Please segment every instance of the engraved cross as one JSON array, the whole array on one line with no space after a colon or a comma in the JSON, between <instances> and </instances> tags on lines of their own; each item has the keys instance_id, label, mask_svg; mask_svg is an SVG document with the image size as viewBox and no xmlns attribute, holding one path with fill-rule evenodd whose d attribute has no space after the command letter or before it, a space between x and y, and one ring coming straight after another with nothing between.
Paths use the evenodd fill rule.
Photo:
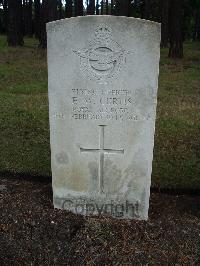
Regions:
<instances>
[{"instance_id":1,"label":"engraved cross","mask_svg":"<svg viewBox=\"0 0 200 266\"><path fill-rule=\"evenodd\" d=\"M100 157L99 155L99 193L103 193L104 191L104 154L124 154L124 149L122 150L111 149L107 149L104 147L105 129L106 125L99 125L100 129L99 140L99 148L97 149L90 149L80 148L80 152L83 153L89 152L92 153L99 153Z\"/></svg>"}]
</instances>

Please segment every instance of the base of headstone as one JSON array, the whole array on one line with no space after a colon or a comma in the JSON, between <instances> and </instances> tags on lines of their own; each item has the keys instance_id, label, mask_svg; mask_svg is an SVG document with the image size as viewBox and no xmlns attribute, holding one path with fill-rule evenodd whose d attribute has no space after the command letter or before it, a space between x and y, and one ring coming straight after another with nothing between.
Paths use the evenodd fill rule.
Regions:
<instances>
[{"instance_id":1,"label":"base of headstone","mask_svg":"<svg viewBox=\"0 0 200 266\"><path fill-rule=\"evenodd\" d=\"M101 216L111 216L115 218L127 219L131 219L148 220L148 209L146 205L146 216L144 216L144 205L141 210L141 203L133 199L125 197L122 195L115 196L107 195L95 195L88 197L87 195L77 196L73 196L69 194L66 198L66 195L64 198L54 197L53 202L55 208L70 211L75 214L80 214L86 216L96 215Z\"/></svg>"}]
</instances>

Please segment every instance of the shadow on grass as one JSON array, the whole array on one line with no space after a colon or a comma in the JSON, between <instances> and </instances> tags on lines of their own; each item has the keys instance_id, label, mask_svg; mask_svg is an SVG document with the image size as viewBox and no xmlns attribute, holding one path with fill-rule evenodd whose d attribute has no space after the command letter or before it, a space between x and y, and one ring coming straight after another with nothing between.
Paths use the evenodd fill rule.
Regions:
<instances>
[{"instance_id":1,"label":"shadow on grass","mask_svg":"<svg viewBox=\"0 0 200 266\"><path fill-rule=\"evenodd\" d=\"M20 173L9 171L0 171L0 180L6 178L19 180L28 181L36 183L42 183L51 184L52 182L52 176L45 175L41 175L37 173L29 172L24 172ZM151 187L151 193L157 193L173 195L189 195L200 196L200 189L174 188L167 188Z\"/></svg>"},{"instance_id":2,"label":"shadow on grass","mask_svg":"<svg viewBox=\"0 0 200 266\"><path fill-rule=\"evenodd\" d=\"M18 173L10 171L0 171L0 180L6 178L19 180L28 181L39 183L43 183L50 184L52 181L52 177L50 176L39 175L38 173Z\"/></svg>"}]
</instances>

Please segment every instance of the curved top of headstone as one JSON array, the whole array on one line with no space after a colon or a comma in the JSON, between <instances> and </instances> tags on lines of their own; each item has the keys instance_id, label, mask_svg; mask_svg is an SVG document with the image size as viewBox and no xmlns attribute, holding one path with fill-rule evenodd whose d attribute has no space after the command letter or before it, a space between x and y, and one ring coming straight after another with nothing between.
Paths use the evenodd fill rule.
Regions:
<instances>
[{"instance_id":1,"label":"curved top of headstone","mask_svg":"<svg viewBox=\"0 0 200 266\"><path fill-rule=\"evenodd\" d=\"M65 53L69 54L70 50L76 57L80 59L80 66L82 74L90 80L96 81L97 83L104 84L108 83L117 76L124 64L124 63L131 53L135 53L135 51L126 48L127 44L135 42L134 46L141 45L146 46L145 51L149 50L150 51L155 49L160 42L160 24L158 23L137 18L123 17L117 16L98 15L94 16L90 16L74 17L57 21L51 22L47 24L48 40L48 48L54 44L60 46L59 50L61 51L61 47L65 47ZM145 38L147 42L143 42ZM67 49L67 44L70 48Z\"/></svg>"},{"instance_id":2,"label":"curved top of headstone","mask_svg":"<svg viewBox=\"0 0 200 266\"><path fill-rule=\"evenodd\" d=\"M70 22L74 23L82 21L102 20L105 21L122 21L122 20L126 21L130 23L141 24L139 25L143 24L151 26L156 26L160 29L161 24L157 22L152 21L138 18L122 16L103 15L89 15L87 16L80 16L68 18L63 19L50 22L46 24L47 31L52 30L55 28L56 28Z\"/></svg>"}]
</instances>

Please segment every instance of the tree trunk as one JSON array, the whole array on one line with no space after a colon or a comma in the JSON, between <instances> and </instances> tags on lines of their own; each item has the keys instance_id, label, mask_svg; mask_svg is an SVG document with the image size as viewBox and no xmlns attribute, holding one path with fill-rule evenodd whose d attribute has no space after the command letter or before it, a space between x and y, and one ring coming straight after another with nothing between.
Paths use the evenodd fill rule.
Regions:
<instances>
[{"instance_id":1,"label":"tree trunk","mask_svg":"<svg viewBox=\"0 0 200 266\"><path fill-rule=\"evenodd\" d=\"M75 16L83 16L83 0L76 0L74 1L75 7Z\"/></svg>"},{"instance_id":2,"label":"tree trunk","mask_svg":"<svg viewBox=\"0 0 200 266\"><path fill-rule=\"evenodd\" d=\"M104 4L103 0L101 2L101 15L105 14L104 13Z\"/></svg>"},{"instance_id":3,"label":"tree trunk","mask_svg":"<svg viewBox=\"0 0 200 266\"><path fill-rule=\"evenodd\" d=\"M197 20L196 35L196 40L200 41L200 8L197 13Z\"/></svg>"},{"instance_id":4,"label":"tree trunk","mask_svg":"<svg viewBox=\"0 0 200 266\"><path fill-rule=\"evenodd\" d=\"M99 0L97 0L96 3L96 15L99 15Z\"/></svg>"},{"instance_id":5,"label":"tree trunk","mask_svg":"<svg viewBox=\"0 0 200 266\"><path fill-rule=\"evenodd\" d=\"M151 5L150 0L145 0L144 3L144 19L150 20L148 19L150 19L151 9Z\"/></svg>"},{"instance_id":6,"label":"tree trunk","mask_svg":"<svg viewBox=\"0 0 200 266\"><path fill-rule=\"evenodd\" d=\"M46 27L46 23L56 20L57 20L58 15L57 12L57 0L43 0L42 4L41 17L41 31L39 41L39 47L44 49L45 48L47 47L47 42Z\"/></svg>"},{"instance_id":7,"label":"tree trunk","mask_svg":"<svg viewBox=\"0 0 200 266\"><path fill-rule=\"evenodd\" d=\"M161 0L161 47L166 48L168 47L169 31L169 4L168 0Z\"/></svg>"},{"instance_id":8,"label":"tree trunk","mask_svg":"<svg viewBox=\"0 0 200 266\"><path fill-rule=\"evenodd\" d=\"M89 4L89 0L86 0L86 7L87 13L88 15Z\"/></svg>"},{"instance_id":9,"label":"tree trunk","mask_svg":"<svg viewBox=\"0 0 200 266\"><path fill-rule=\"evenodd\" d=\"M118 17L120 15L121 5L123 4L122 1L123 0L116 0L115 11L115 13Z\"/></svg>"},{"instance_id":10,"label":"tree trunk","mask_svg":"<svg viewBox=\"0 0 200 266\"><path fill-rule=\"evenodd\" d=\"M114 15L114 0L111 0L111 15Z\"/></svg>"},{"instance_id":11,"label":"tree trunk","mask_svg":"<svg viewBox=\"0 0 200 266\"><path fill-rule=\"evenodd\" d=\"M22 26L23 36L27 35L26 34L26 22L27 16L26 12L27 4L27 0L22 0Z\"/></svg>"},{"instance_id":12,"label":"tree trunk","mask_svg":"<svg viewBox=\"0 0 200 266\"><path fill-rule=\"evenodd\" d=\"M108 8L108 0L106 0L106 14L107 16L109 11Z\"/></svg>"},{"instance_id":13,"label":"tree trunk","mask_svg":"<svg viewBox=\"0 0 200 266\"><path fill-rule=\"evenodd\" d=\"M3 27L5 32L7 32L8 20L8 2L9 1L5 0L3 2Z\"/></svg>"},{"instance_id":14,"label":"tree trunk","mask_svg":"<svg viewBox=\"0 0 200 266\"><path fill-rule=\"evenodd\" d=\"M65 16L68 18L72 17L72 0L66 0L65 11Z\"/></svg>"},{"instance_id":15,"label":"tree trunk","mask_svg":"<svg viewBox=\"0 0 200 266\"><path fill-rule=\"evenodd\" d=\"M32 14L33 10L33 0L29 0L29 21L28 19L29 23L28 32L28 36L31 36L32 38L33 34L33 18Z\"/></svg>"},{"instance_id":16,"label":"tree trunk","mask_svg":"<svg viewBox=\"0 0 200 266\"><path fill-rule=\"evenodd\" d=\"M183 56L183 43L182 24L182 0L170 0L169 15L169 33L170 45L169 52L168 56L174 58L182 58Z\"/></svg>"},{"instance_id":17,"label":"tree trunk","mask_svg":"<svg viewBox=\"0 0 200 266\"><path fill-rule=\"evenodd\" d=\"M129 16L130 8L130 0L116 0L116 15L119 16Z\"/></svg>"},{"instance_id":18,"label":"tree trunk","mask_svg":"<svg viewBox=\"0 0 200 266\"><path fill-rule=\"evenodd\" d=\"M39 39L40 33L40 15L41 7L40 0L34 0L34 29L35 37Z\"/></svg>"},{"instance_id":19,"label":"tree trunk","mask_svg":"<svg viewBox=\"0 0 200 266\"><path fill-rule=\"evenodd\" d=\"M90 15L94 15L95 13L95 0L90 0L89 3L88 10L87 14Z\"/></svg>"},{"instance_id":20,"label":"tree trunk","mask_svg":"<svg viewBox=\"0 0 200 266\"><path fill-rule=\"evenodd\" d=\"M200 9L198 9L197 11L196 9L195 16L195 23L193 35L193 41L200 41Z\"/></svg>"},{"instance_id":21,"label":"tree trunk","mask_svg":"<svg viewBox=\"0 0 200 266\"><path fill-rule=\"evenodd\" d=\"M8 0L8 28L7 37L8 45L11 46L21 46L25 43L23 41L22 22L22 5L21 0Z\"/></svg>"},{"instance_id":22,"label":"tree trunk","mask_svg":"<svg viewBox=\"0 0 200 266\"><path fill-rule=\"evenodd\" d=\"M33 35L33 31L32 18L32 0L25 0L27 1L23 1L23 23L24 35L26 35L30 37L34 36Z\"/></svg>"},{"instance_id":23,"label":"tree trunk","mask_svg":"<svg viewBox=\"0 0 200 266\"><path fill-rule=\"evenodd\" d=\"M62 19L63 17L63 9L61 8L63 8L62 4L62 0L58 0L58 19Z\"/></svg>"}]
</instances>

